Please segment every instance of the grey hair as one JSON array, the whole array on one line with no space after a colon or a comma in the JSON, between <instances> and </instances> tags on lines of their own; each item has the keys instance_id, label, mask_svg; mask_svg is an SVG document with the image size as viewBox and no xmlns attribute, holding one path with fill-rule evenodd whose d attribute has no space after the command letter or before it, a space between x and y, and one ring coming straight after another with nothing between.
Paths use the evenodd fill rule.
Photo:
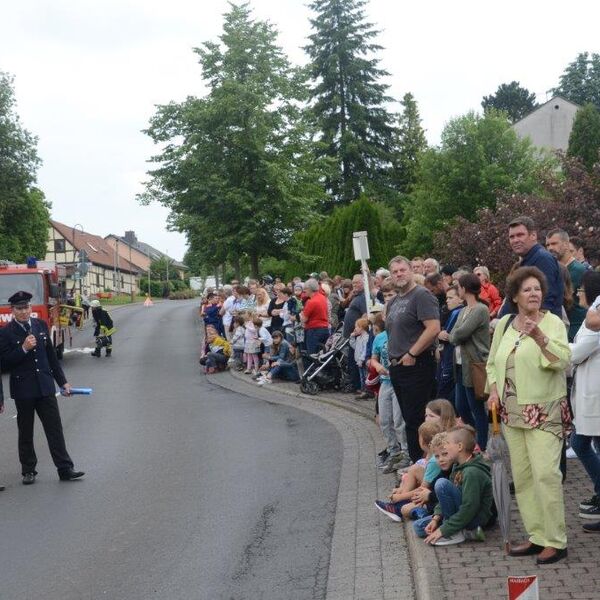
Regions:
<instances>
[{"instance_id":1,"label":"grey hair","mask_svg":"<svg viewBox=\"0 0 600 600\"><path fill-rule=\"evenodd\" d=\"M224 291L227 295L231 295L233 290L232 286L228 284L227 284L222 287L223 293Z\"/></svg>"},{"instance_id":2,"label":"grey hair","mask_svg":"<svg viewBox=\"0 0 600 600\"><path fill-rule=\"evenodd\" d=\"M434 258L430 257L428 257L423 261L424 263L429 261L434 263L436 272L439 272L440 268L439 262Z\"/></svg>"},{"instance_id":3,"label":"grey hair","mask_svg":"<svg viewBox=\"0 0 600 600\"><path fill-rule=\"evenodd\" d=\"M390 276L390 271L384 268L380 268L376 270L375 276L379 277L386 278Z\"/></svg>"},{"instance_id":4,"label":"grey hair","mask_svg":"<svg viewBox=\"0 0 600 600\"><path fill-rule=\"evenodd\" d=\"M481 271L488 281L490 278L490 274L489 269L485 266L477 266L474 270L475 275L477 271Z\"/></svg>"},{"instance_id":5,"label":"grey hair","mask_svg":"<svg viewBox=\"0 0 600 600\"><path fill-rule=\"evenodd\" d=\"M399 255L390 260L388 265L391 269L391 265L395 263L404 263L408 265L410 268L411 264L411 261L407 258L403 256Z\"/></svg>"},{"instance_id":6,"label":"grey hair","mask_svg":"<svg viewBox=\"0 0 600 600\"><path fill-rule=\"evenodd\" d=\"M318 281L314 278L310 278L304 283L304 288L313 292L317 292L319 289L319 285Z\"/></svg>"}]
</instances>

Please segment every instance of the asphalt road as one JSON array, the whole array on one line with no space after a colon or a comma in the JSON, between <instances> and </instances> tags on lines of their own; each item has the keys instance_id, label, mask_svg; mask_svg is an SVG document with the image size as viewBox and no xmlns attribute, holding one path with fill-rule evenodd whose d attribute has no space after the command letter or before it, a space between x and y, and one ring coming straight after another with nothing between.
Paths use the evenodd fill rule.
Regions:
<instances>
[{"instance_id":1,"label":"asphalt road","mask_svg":"<svg viewBox=\"0 0 600 600\"><path fill-rule=\"evenodd\" d=\"M35 427L39 474L35 486L22 486L18 461L14 402L6 400L6 412L0 416L0 481L8 487L0 496L0 600L143 599L304 600L324 598L342 452L340 437L332 425L307 413L223 390L208 383L198 368L198 322L193 301L121 308L112 312L118 331L112 358L96 359L76 350L66 354L63 364L71 385L94 387L94 395L59 399L68 448L77 467L88 473L81 481L59 482L38 420ZM89 328L75 335L73 347L93 346Z\"/></svg>"}]
</instances>

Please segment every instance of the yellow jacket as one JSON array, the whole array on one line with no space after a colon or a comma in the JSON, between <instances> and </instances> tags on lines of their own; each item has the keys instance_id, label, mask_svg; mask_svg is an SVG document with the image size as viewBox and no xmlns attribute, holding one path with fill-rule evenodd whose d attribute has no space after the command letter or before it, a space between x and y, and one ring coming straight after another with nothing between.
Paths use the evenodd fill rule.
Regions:
<instances>
[{"instance_id":1,"label":"yellow jacket","mask_svg":"<svg viewBox=\"0 0 600 600\"><path fill-rule=\"evenodd\" d=\"M570 362L571 353L568 342L566 328L561 319L547 311L538 326L550 340L545 350L559 358L552 363L545 357L540 348L531 337L525 336L519 339L519 333L510 325L506 327L510 314L498 321L494 334L487 365L488 387L495 382L500 398L503 398L507 360L517 341L520 341L515 351L515 384L517 392L517 400L520 405L529 404L541 404L564 398L567 394L566 381L566 370Z\"/></svg>"},{"instance_id":2,"label":"yellow jacket","mask_svg":"<svg viewBox=\"0 0 600 600\"><path fill-rule=\"evenodd\" d=\"M212 342L208 344L210 352L219 352L222 348L223 354L227 357L231 357L231 346L229 342L224 338L218 335Z\"/></svg>"}]
</instances>

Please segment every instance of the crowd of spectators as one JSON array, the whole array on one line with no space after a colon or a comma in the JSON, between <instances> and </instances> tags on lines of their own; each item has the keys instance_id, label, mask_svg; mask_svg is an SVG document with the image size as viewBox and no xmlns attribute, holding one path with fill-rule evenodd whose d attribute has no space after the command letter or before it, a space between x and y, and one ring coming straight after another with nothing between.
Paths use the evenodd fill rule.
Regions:
<instances>
[{"instance_id":1,"label":"crowd of spectators","mask_svg":"<svg viewBox=\"0 0 600 600\"><path fill-rule=\"evenodd\" d=\"M376 508L395 521L414 519L415 530L428 544L443 545L482 540L496 518L487 453L490 408L498 411L511 457L511 468L517 504L529 538L509 551L514 556L536 555L538 564L554 563L568 555L562 486L566 470L565 452L578 456L594 484L595 496L582 500L578 510L586 531L600 532L600 376L600 276L585 259L585 251L580 241L559 228L540 236L531 217L517 217L507 227L507 249L517 256L507 282L494 282L493 265L441 265L434 257L396 257L374 273L357 273L349 279L323 272L285 282L267 277L206 292L200 313L206 328L206 343L200 361L210 373L229 368L240 369L264 386L278 379L296 382L336 330L349 341L344 363L346 369L342 390L361 400L375 400L384 447L374 459L382 473L399 472L400 484L391 491L389 500L376 500Z\"/></svg>"}]
</instances>

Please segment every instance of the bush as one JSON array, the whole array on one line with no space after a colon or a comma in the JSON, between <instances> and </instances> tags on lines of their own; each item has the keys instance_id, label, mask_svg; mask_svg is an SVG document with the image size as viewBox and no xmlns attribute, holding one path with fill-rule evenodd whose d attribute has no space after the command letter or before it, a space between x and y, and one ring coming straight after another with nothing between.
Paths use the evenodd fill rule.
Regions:
<instances>
[{"instance_id":1,"label":"bush","mask_svg":"<svg viewBox=\"0 0 600 600\"><path fill-rule=\"evenodd\" d=\"M198 295L196 291L188 288L183 290L175 291L170 293L169 298L171 300L177 300L190 299L195 297Z\"/></svg>"}]
</instances>

